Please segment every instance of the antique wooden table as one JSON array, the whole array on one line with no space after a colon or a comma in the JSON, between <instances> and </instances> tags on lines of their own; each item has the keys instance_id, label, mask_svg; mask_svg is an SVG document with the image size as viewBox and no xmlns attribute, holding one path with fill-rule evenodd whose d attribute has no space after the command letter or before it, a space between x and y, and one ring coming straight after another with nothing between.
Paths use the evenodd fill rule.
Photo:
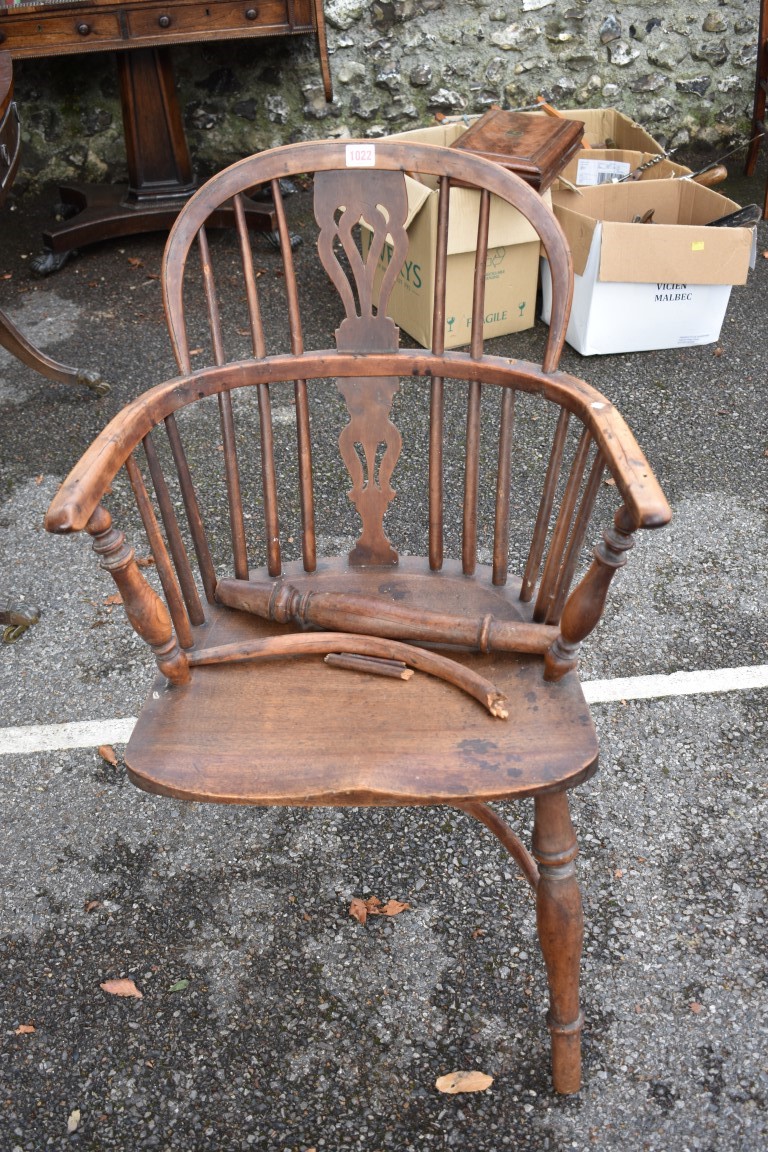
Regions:
<instances>
[{"instance_id":1,"label":"antique wooden table","mask_svg":"<svg viewBox=\"0 0 768 1152\"><path fill-rule=\"evenodd\" d=\"M184 200L194 191L195 183L173 73L170 44L311 34L316 38L326 99L332 98L322 0L125 0L14 0L0 0L0 48L16 59L109 51L116 51L129 177L128 185L69 185L59 188L64 221L43 234L44 255L32 263L36 271L46 273L60 266L72 249L105 238L170 228ZM269 230L276 226L270 205L249 203L249 224Z\"/></svg>"}]
</instances>

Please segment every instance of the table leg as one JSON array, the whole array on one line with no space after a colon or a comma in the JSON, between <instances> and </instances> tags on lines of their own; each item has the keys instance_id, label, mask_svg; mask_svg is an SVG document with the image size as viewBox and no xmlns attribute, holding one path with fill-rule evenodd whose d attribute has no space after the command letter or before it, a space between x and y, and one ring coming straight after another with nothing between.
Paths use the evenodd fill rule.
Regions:
<instances>
[{"instance_id":1,"label":"table leg","mask_svg":"<svg viewBox=\"0 0 768 1152\"><path fill-rule=\"evenodd\" d=\"M31 262L33 269L41 275L56 271L75 248L116 237L170 229L183 205L196 188L175 82L170 48L138 48L117 53L117 60L129 179L128 185L64 185L59 190L65 220L43 234L44 253ZM272 231L277 227L272 205L250 201L246 208L246 218L253 229Z\"/></svg>"},{"instance_id":2,"label":"table leg","mask_svg":"<svg viewBox=\"0 0 768 1152\"><path fill-rule=\"evenodd\" d=\"M4 312L0 309L0 345L33 370L58 383L82 385L92 390L98 395L104 395L110 390L108 384L102 382L98 373L80 370L62 364L52 359L31 344L12 322Z\"/></svg>"}]
</instances>

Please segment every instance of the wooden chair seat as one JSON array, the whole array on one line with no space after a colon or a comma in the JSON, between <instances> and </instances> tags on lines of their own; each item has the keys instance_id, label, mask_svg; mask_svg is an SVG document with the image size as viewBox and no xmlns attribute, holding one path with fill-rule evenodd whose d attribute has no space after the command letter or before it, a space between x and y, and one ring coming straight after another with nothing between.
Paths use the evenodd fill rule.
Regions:
<instances>
[{"instance_id":1,"label":"wooden chair seat","mask_svg":"<svg viewBox=\"0 0 768 1152\"><path fill-rule=\"evenodd\" d=\"M155 653L159 673L125 753L130 778L143 789L188 799L242 804L453 805L486 825L515 859L535 893L538 931L549 983L553 1086L574 1093L581 1085L579 967L583 925L567 792L595 772L598 745L577 675L579 647L601 619L612 577L625 563L637 529L661 527L671 514L648 463L618 412L587 383L557 370L573 291L570 252L554 216L531 187L494 163L456 150L393 142L301 143L245 159L212 179L184 207L170 235L163 263L164 302L179 373L126 405L85 452L50 507L45 524L52 532L88 531L102 566L114 577L131 624ZM485 288L496 197L525 218L541 241L553 275L552 315L540 365L489 353L484 343ZM396 279L408 265L408 179L439 188L430 349L404 348L387 309ZM457 203L476 221L477 239L467 351L446 351L446 282L451 214ZM261 185L271 191L279 226L280 254L256 266L243 198ZM281 181L310 175L317 243L295 250L282 197ZM132 496L156 567L147 575L109 510ZM491 807L491 800L533 797L533 831L530 850ZM322 348L308 347L304 317L323 294L322 309L337 298L339 326ZM207 230L226 203L237 223L234 242L208 245ZM360 532L345 556L333 540ZM225 307L216 283L237 286ZM295 425L287 441L285 413Z\"/></svg>"},{"instance_id":2,"label":"wooden chair seat","mask_svg":"<svg viewBox=\"0 0 768 1152\"><path fill-rule=\"evenodd\" d=\"M408 681L327 666L321 654L273 659L256 667L251 661L197 667L189 684L169 690L163 676L157 677L126 750L125 761L132 781L143 789L184 799L258 805L285 804L443 804L475 798L483 801L524 796L565 780L574 785L593 773L597 758L596 736L577 674L571 673L553 685L543 682L543 657L453 650L449 655L491 681L507 699L508 719L492 718L482 704L453 685L419 671ZM413 562L408 571L368 573L355 579L355 588L386 585L388 597L429 608L453 604L468 582L455 565L435 580L423 563ZM215 646L246 643L264 635L281 635L282 626L244 613L217 608L195 642L201 656ZM519 587L491 588L487 570L481 570L472 590L476 604L496 617L520 619ZM299 570L285 575L293 587L341 587L337 565L308 577Z\"/></svg>"}]
</instances>

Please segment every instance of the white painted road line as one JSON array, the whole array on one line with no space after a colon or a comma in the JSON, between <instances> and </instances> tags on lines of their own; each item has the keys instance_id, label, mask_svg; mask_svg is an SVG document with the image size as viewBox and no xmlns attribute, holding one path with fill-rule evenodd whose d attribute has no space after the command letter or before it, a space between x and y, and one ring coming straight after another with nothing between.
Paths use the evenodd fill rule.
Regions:
<instances>
[{"instance_id":1,"label":"white painted road line","mask_svg":"<svg viewBox=\"0 0 768 1152\"><path fill-rule=\"evenodd\" d=\"M0 730L0 754L29 754L47 751L56 751L84 747L97 747L103 744L121 744L127 742L136 722L135 717L110 719L47 725L11 727Z\"/></svg>"},{"instance_id":2,"label":"white painted road line","mask_svg":"<svg viewBox=\"0 0 768 1152\"><path fill-rule=\"evenodd\" d=\"M768 665L740 667L592 681L583 683L585 698L589 704L727 692L768 687ZM135 724L135 718L129 717L48 725L0 728L0 755L16 754L21 755L111 744L123 744L127 742Z\"/></svg>"},{"instance_id":3,"label":"white painted road line","mask_svg":"<svg viewBox=\"0 0 768 1152\"><path fill-rule=\"evenodd\" d=\"M768 664L711 670L677 672L666 675L643 676L586 682L582 684L587 702L591 704L623 700L652 699L675 696L717 693L768 687Z\"/></svg>"}]
</instances>

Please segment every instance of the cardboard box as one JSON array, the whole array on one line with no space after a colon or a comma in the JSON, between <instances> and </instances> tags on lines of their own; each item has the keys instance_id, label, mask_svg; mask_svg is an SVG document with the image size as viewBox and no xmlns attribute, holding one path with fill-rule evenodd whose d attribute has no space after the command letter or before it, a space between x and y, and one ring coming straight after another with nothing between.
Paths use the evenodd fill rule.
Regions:
<instances>
[{"instance_id":1,"label":"cardboard box","mask_svg":"<svg viewBox=\"0 0 768 1152\"><path fill-rule=\"evenodd\" d=\"M584 126L584 148L575 155L562 174L569 182L582 186L611 182L611 167L615 164L621 166L625 174L655 156L664 156L664 148L640 125L615 109L573 109L562 111L561 117L581 121ZM690 169L675 164L665 158L643 173L641 179L657 179L690 174Z\"/></svg>"},{"instance_id":2,"label":"cardboard box","mask_svg":"<svg viewBox=\"0 0 768 1152\"><path fill-rule=\"evenodd\" d=\"M494 197L491 204L489 242L486 276L484 337L489 338L530 328L534 324L539 270L539 241L536 233L524 218L508 204ZM435 245L439 193L436 183L429 185L406 176L409 209L407 224L410 245L406 264L399 276L389 301L388 312L396 324L424 347L431 346L435 268ZM445 347L449 349L467 345L471 337L471 308L480 193L474 189L456 187L451 190L448 247ZM467 129L464 121L396 134L387 138L449 146ZM366 256L371 235L363 228L363 249ZM380 275L385 267L386 253L381 262ZM542 198L550 204L549 192Z\"/></svg>"},{"instance_id":3,"label":"cardboard box","mask_svg":"<svg viewBox=\"0 0 768 1152\"><path fill-rule=\"evenodd\" d=\"M686 181L653 181L587 187L579 192L558 191L552 196L555 210L573 252L575 274L574 298L566 339L571 346L584 355L626 352L711 343L718 339L733 284L745 284L750 266L754 266L754 228L706 228L706 224L740 207L711 189ZM551 277L544 261L542 271L543 319L548 322L551 312ZM654 223L643 224L631 222L652 207Z\"/></svg>"},{"instance_id":4,"label":"cardboard box","mask_svg":"<svg viewBox=\"0 0 768 1152\"><path fill-rule=\"evenodd\" d=\"M566 181L578 186L589 186L617 182L651 161L655 161L639 173L638 180L680 178L691 175L690 169L663 157L661 153L651 153L625 149L594 149L580 149L571 159L560 174Z\"/></svg>"},{"instance_id":5,"label":"cardboard box","mask_svg":"<svg viewBox=\"0 0 768 1152\"><path fill-rule=\"evenodd\" d=\"M593 149L615 149L630 150L655 154L662 154L665 150L649 133L633 120L614 109L572 109L562 111L561 115L566 118L580 120L584 123L584 143Z\"/></svg>"}]
</instances>

